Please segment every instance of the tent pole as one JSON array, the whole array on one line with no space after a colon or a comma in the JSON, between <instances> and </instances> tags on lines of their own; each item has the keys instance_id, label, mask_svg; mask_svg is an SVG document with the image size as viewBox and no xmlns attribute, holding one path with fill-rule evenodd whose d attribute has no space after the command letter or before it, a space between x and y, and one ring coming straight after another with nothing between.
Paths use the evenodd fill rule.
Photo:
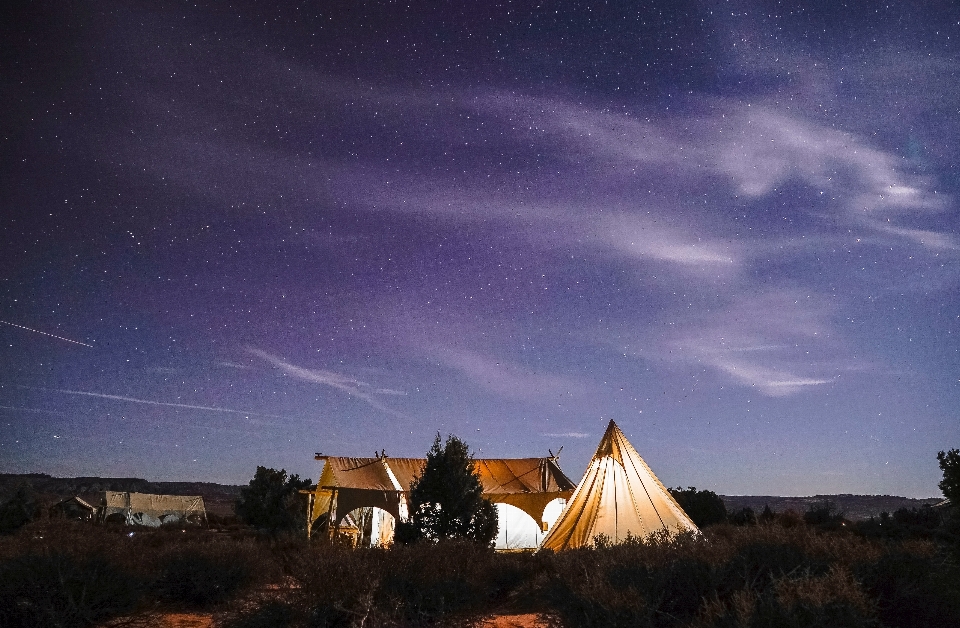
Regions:
<instances>
[{"instance_id":1,"label":"tent pole","mask_svg":"<svg viewBox=\"0 0 960 628\"><path fill-rule=\"evenodd\" d=\"M328 530L331 540L334 539L339 528L338 521L335 521L337 513L337 506L338 490L333 488L328 511Z\"/></svg>"},{"instance_id":2,"label":"tent pole","mask_svg":"<svg viewBox=\"0 0 960 628\"><path fill-rule=\"evenodd\" d=\"M311 537L312 531L312 516L315 497L315 494L311 492L308 496L307 503L307 521L306 525L307 537L308 541Z\"/></svg>"}]
</instances>

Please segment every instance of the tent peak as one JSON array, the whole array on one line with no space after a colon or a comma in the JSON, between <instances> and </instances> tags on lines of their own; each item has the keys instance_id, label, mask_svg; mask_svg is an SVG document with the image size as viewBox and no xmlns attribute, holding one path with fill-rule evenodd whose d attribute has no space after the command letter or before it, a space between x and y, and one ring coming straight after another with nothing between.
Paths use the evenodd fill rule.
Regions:
<instances>
[{"instance_id":1,"label":"tent peak","mask_svg":"<svg viewBox=\"0 0 960 628\"><path fill-rule=\"evenodd\" d=\"M623 445L626 441L626 437L613 420L610 421L596 451L595 458L612 457L623 465L623 457L622 455Z\"/></svg>"}]
</instances>

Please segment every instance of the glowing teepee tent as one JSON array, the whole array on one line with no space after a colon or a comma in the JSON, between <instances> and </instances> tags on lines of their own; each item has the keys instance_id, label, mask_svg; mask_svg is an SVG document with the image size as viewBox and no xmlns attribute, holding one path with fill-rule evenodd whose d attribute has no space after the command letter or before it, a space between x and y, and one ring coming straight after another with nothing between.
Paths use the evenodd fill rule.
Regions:
<instances>
[{"instance_id":1,"label":"glowing teepee tent","mask_svg":"<svg viewBox=\"0 0 960 628\"><path fill-rule=\"evenodd\" d=\"M541 547L556 550L590 545L598 535L603 534L613 542L623 541L628 535L641 538L663 530L673 532L700 531L646 464L615 423L611 421L588 468L559 519L542 542Z\"/></svg>"}]
</instances>

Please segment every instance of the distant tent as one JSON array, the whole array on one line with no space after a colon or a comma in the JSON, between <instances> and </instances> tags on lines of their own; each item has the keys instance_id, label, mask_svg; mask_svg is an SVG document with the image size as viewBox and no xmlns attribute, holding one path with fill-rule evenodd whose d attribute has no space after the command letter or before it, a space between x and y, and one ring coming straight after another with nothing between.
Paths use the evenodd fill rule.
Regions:
<instances>
[{"instance_id":1,"label":"distant tent","mask_svg":"<svg viewBox=\"0 0 960 628\"><path fill-rule=\"evenodd\" d=\"M99 521L105 521L112 515L119 515L127 525L141 525L149 527L158 527L165 523L182 523L193 520L207 521L203 500L201 496L160 495L129 492L105 491L99 514Z\"/></svg>"},{"instance_id":2,"label":"distant tent","mask_svg":"<svg viewBox=\"0 0 960 628\"><path fill-rule=\"evenodd\" d=\"M49 513L52 518L62 518L86 521L93 520L96 512L96 508L84 500L77 496L60 501L49 508Z\"/></svg>"},{"instance_id":3,"label":"distant tent","mask_svg":"<svg viewBox=\"0 0 960 628\"><path fill-rule=\"evenodd\" d=\"M611 421L588 468L559 519L544 539L540 547L555 550L591 545L597 536L603 534L613 542L623 541L628 535L641 538L663 530L673 532L688 531L699 533L696 526L646 464L615 423Z\"/></svg>"},{"instance_id":4,"label":"distant tent","mask_svg":"<svg viewBox=\"0 0 960 628\"><path fill-rule=\"evenodd\" d=\"M406 519L409 515L407 501L412 481L422 472L427 460L420 458L392 458L385 456L369 458L338 457L317 455L316 459L325 462L317 487L309 493L309 515L308 534L318 519L332 534L342 517L357 508L374 507L387 512L397 519ZM573 493L574 483L560 470L555 457L542 458L500 459L475 459L475 470L480 476L484 497L492 502L512 505L532 517L538 527L545 529L543 521L544 510L551 501L558 498L567 498ZM383 522L383 526L378 526L379 543L385 543L392 539L392 522Z\"/></svg>"}]
</instances>

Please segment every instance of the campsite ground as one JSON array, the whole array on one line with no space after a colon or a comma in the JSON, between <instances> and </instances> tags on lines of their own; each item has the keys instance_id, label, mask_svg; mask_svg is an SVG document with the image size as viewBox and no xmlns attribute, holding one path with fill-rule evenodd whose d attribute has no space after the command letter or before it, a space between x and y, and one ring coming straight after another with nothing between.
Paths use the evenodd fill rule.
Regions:
<instances>
[{"instance_id":1,"label":"campsite ground","mask_svg":"<svg viewBox=\"0 0 960 628\"><path fill-rule=\"evenodd\" d=\"M0 625L11 628L44 625L71 627L160 626L164 628L247 628L255 626L484 626L488 628L655 626L694 628L718 625L871 626L960 626L960 537L957 524L934 526L891 519L862 526L826 521L813 526L794 512L762 525L716 525L705 529L702 537L663 538L554 553L497 553L464 542L360 551L329 544L309 544L298 538L262 538L250 533L168 529L130 533L126 527L38 521L0 540Z\"/></svg>"},{"instance_id":2,"label":"campsite ground","mask_svg":"<svg viewBox=\"0 0 960 628\"><path fill-rule=\"evenodd\" d=\"M214 617L212 613L168 613L155 616L151 623L154 628L211 628L214 624ZM516 615L498 615L486 619L480 624L480 628L547 628L547 623L541 620L537 614L529 613ZM127 623L122 621L105 624L103 628Z\"/></svg>"}]
</instances>

